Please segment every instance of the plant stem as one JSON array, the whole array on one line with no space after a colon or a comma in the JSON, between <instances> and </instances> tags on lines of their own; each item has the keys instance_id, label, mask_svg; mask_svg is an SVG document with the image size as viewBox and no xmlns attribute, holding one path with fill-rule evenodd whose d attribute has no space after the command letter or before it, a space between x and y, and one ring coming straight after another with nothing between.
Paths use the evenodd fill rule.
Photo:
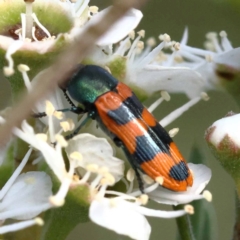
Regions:
<instances>
[{"instance_id":1,"label":"plant stem","mask_svg":"<svg viewBox=\"0 0 240 240\"><path fill-rule=\"evenodd\" d=\"M195 240L195 238L193 232L190 216L188 215L189 214L185 215L176 219L177 224L180 236L182 240ZM177 205L179 206L173 206L174 211L175 210L178 210L183 209L183 206L181 205Z\"/></svg>"}]
</instances>

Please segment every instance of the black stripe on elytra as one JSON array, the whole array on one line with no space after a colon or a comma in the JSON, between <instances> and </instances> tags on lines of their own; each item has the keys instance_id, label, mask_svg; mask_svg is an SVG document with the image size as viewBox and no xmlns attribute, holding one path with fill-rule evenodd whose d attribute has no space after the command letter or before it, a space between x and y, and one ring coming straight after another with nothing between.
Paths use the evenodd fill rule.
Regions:
<instances>
[{"instance_id":1,"label":"black stripe on elytra","mask_svg":"<svg viewBox=\"0 0 240 240\"><path fill-rule=\"evenodd\" d=\"M145 162L150 161L156 156L156 154L160 153L161 151L154 141L148 134L144 134L144 135L136 137L136 147L135 151L132 155L132 157L139 163L137 164L141 164Z\"/></svg>"},{"instance_id":2,"label":"black stripe on elytra","mask_svg":"<svg viewBox=\"0 0 240 240\"><path fill-rule=\"evenodd\" d=\"M169 172L169 176L174 179L179 181L183 181L187 179L189 175L188 168L185 162L184 161L180 161L177 165L176 163L173 167L172 166Z\"/></svg>"},{"instance_id":3,"label":"black stripe on elytra","mask_svg":"<svg viewBox=\"0 0 240 240\"><path fill-rule=\"evenodd\" d=\"M112 110L108 111L107 115L113 119L118 125L122 125L126 124L130 121L134 119L139 119L141 118L141 114L144 108L144 107L135 95L133 93L133 95L124 100L120 106L120 107L114 110Z\"/></svg>"},{"instance_id":4,"label":"black stripe on elytra","mask_svg":"<svg viewBox=\"0 0 240 240\"><path fill-rule=\"evenodd\" d=\"M119 125L124 125L136 118L135 116L130 109L126 106L124 102L116 109L114 110L109 110L107 113L107 115L111 118Z\"/></svg>"}]
</instances>

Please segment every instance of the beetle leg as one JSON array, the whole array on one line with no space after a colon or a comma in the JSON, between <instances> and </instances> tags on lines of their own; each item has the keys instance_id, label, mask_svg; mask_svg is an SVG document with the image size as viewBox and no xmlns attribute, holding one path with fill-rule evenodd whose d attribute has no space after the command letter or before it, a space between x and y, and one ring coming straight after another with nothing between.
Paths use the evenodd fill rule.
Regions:
<instances>
[{"instance_id":1,"label":"beetle leg","mask_svg":"<svg viewBox=\"0 0 240 240\"><path fill-rule=\"evenodd\" d=\"M80 130L87 122L91 117L89 114L80 125L70 134L64 137L66 141L67 140L70 140L71 139L78 134Z\"/></svg>"},{"instance_id":2,"label":"beetle leg","mask_svg":"<svg viewBox=\"0 0 240 240\"><path fill-rule=\"evenodd\" d=\"M123 145L122 141L118 138L116 137L114 137L113 140L116 146L118 147L122 147Z\"/></svg>"},{"instance_id":3,"label":"beetle leg","mask_svg":"<svg viewBox=\"0 0 240 240\"><path fill-rule=\"evenodd\" d=\"M137 168L134 166L133 168L135 172L139 187L139 188L142 193L143 195L144 193L144 184L142 179L139 173Z\"/></svg>"},{"instance_id":4,"label":"beetle leg","mask_svg":"<svg viewBox=\"0 0 240 240\"><path fill-rule=\"evenodd\" d=\"M55 111L64 112L72 112L78 114L86 113L88 111L79 107L70 107L72 108L60 109ZM33 113L31 116L35 118L39 118L47 116L48 115L44 112L39 112L41 113Z\"/></svg>"}]
</instances>

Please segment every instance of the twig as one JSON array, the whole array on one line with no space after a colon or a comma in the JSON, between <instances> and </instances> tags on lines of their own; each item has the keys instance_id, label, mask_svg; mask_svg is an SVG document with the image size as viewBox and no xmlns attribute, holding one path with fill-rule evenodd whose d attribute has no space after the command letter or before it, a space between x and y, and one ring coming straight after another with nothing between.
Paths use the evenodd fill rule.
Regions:
<instances>
[{"instance_id":1,"label":"twig","mask_svg":"<svg viewBox=\"0 0 240 240\"><path fill-rule=\"evenodd\" d=\"M93 46L97 39L102 35L118 20L131 8L140 8L148 0L115 0L113 7L105 15L100 22L88 28L80 34L73 44L66 49L52 66L45 73L41 75L41 81L38 81L35 87L32 92L27 95L15 106L9 114L4 125L0 129L0 147L4 146L8 140L11 134L11 131L14 126L19 126L23 120L29 116L31 111L38 101L51 91L53 91L73 70L76 64L82 61L83 59Z\"/></svg>"}]
</instances>

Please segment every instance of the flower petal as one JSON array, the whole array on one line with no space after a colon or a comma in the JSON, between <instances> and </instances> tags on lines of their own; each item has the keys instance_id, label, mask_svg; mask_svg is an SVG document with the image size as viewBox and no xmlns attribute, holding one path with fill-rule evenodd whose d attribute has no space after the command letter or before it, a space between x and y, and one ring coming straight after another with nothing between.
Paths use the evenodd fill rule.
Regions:
<instances>
[{"instance_id":1,"label":"flower petal","mask_svg":"<svg viewBox=\"0 0 240 240\"><path fill-rule=\"evenodd\" d=\"M100 167L106 167L108 168L110 173L114 175L117 181L123 176L124 166L124 162L121 160L113 156L113 150L111 146L107 141L106 139L102 138L98 138L90 134L80 134L70 140L68 146L66 147L66 151L69 157L71 153L72 153L76 151L81 153L83 157L82 162L81 160L80 166L84 168L88 165L91 164L96 164Z\"/></svg>"},{"instance_id":2,"label":"flower petal","mask_svg":"<svg viewBox=\"0 0 240 240\"><path fill-rule=\"evenodd\" d=\"M141 11L140 11L136 9L130 9L123 17L114 24L113 24L108 32L98 39L97 44L98 45L103 46L111 44L116 43L122 39L126 36L133 30L136 28L140 21L143 15L142 15ZM86 24L86 27L90 26L90 25L98 23L103 17L111 8L110 6L92 17L90 21Z\"/></svg>"},{"instance_id":3,"label":"flower petal","mask_svg":"<svg viewBox=\"0 0 240 240\"><path fill-rule=\"evenodd\" d=\"M29 173L24 173L19 176L5 196L0 204L0 219L10 218L14 218L19 220L23 220L32 218L36 216L43 211L52 206L48 202L49 195L52 195L52 183L50 177L46 173L42 172L27 172Z\"/></svg>"},{"instance_id":4,"label":"flower petal","mask_svg":"<svg viewBox=\"0 0 240 240\"><path fill-rule=\"evenodd\" d=\"M202 89L204 85L204 80L200 74L193 70L189 68L185 67L165 67L154 65L149 65L141 69L131 69L131 72L129 71L128 79L131 79L132 84L134 84L139 87L143 89L149 93L152 93L161 90L165 90L171 93L177 93L182 92L187 94L191 98L198 96Z\"/></svg>"},{"instance_id":5,"label":"flower petal","mask_svg":"<svg viewBox=\"0 0 240 240\"><path fill-rule=\"evenodd\" d=\"M145 240L149 239L151 228L146 218L141 214L131 208L131 202L130 204L125 201L117 201L115 205L111 204L111 200L104 198L99 201L95 200L92 203L90 207L89 216L92 221L101 226L112 230L120 234L126 235L134 239Z\"/></svg>"},{"instance_id":6,"label":"flower petal","mask_svg":"<svg viewBox=\"0 0 240 240\"><path fill-rule=\"evenodd\" d=\"M207 185L211 178L211 170L207 167L205 165L199 164L195 164L189 163L188 165L191 170L193 171L194 175L194 179L193 186L188 188L187 191L183 192L174 192L164 188L160 186L155 190L149 193L148 194L151 199L159 203L175 205L181 204L185 204L191 202L191 201L204 198L200 193L204 190L205 186Z\"/></svg>"}]
</instances>

